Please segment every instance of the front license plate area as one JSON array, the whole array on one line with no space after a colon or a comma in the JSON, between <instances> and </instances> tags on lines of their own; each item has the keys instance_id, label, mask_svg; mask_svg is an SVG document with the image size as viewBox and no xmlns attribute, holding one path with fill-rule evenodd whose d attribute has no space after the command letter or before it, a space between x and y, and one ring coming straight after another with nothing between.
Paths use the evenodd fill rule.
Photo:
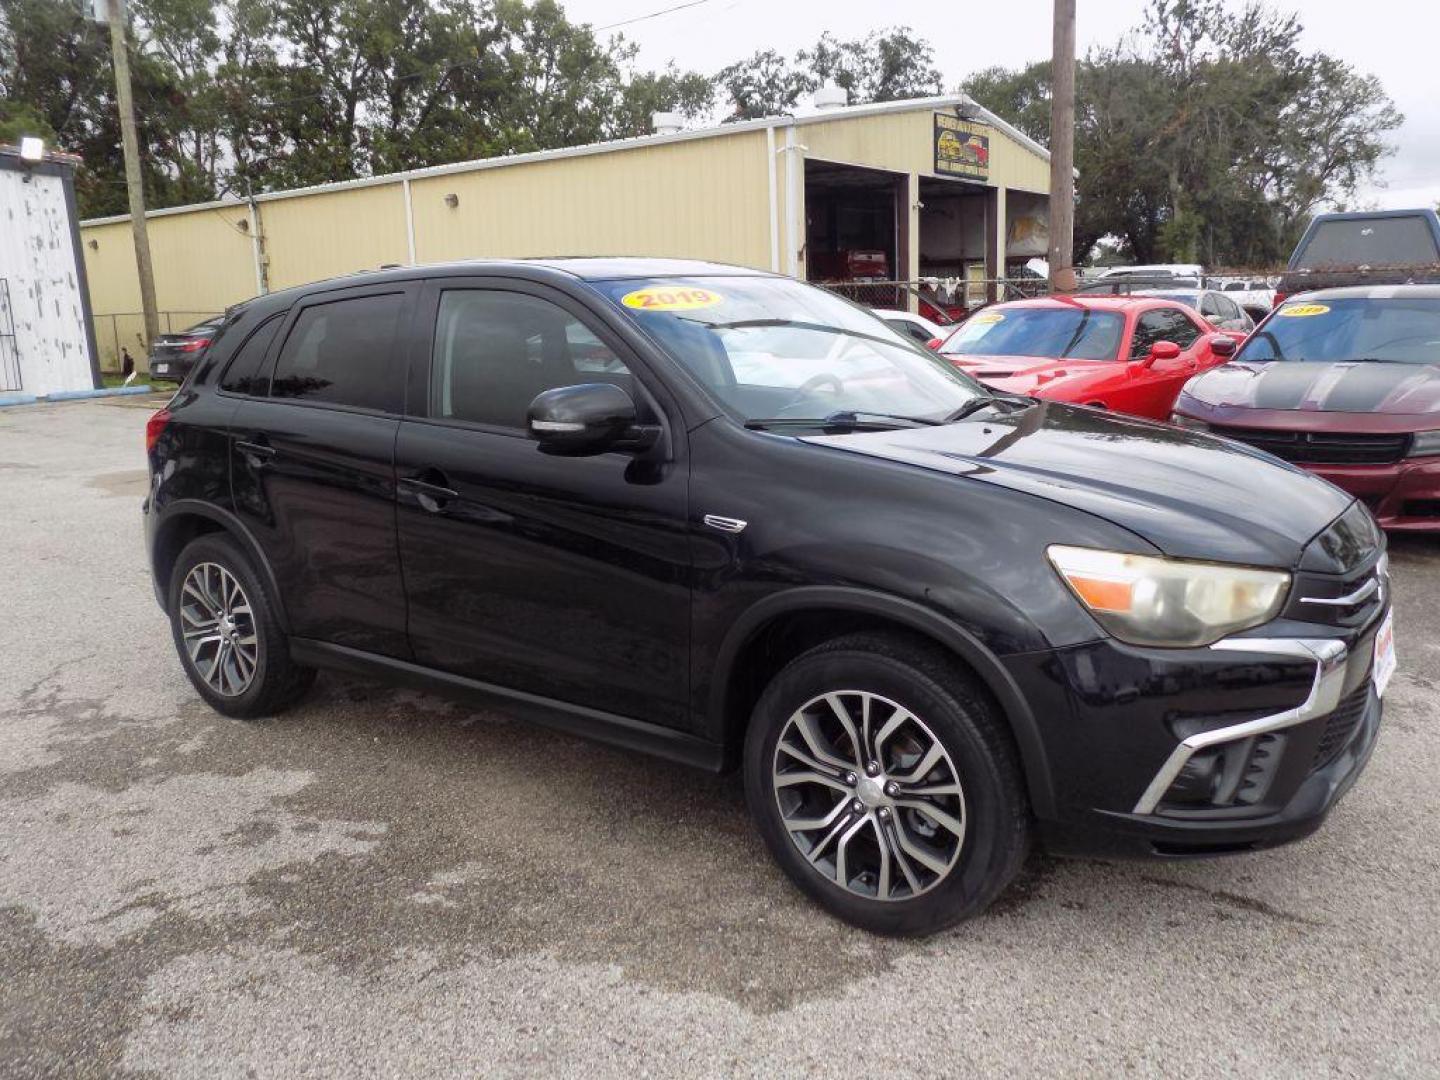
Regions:
<instances>
[{"instance_id":1,"label":"front license plate area","mask_svg":"<svg viewBox=\"0 0 1440 1080\"><path fill-rule=\"evenodd\" d=\"M1387 613L1374 639L1374 651L1373 676L1377 697L1382 697L1397 667L1397 660L1394 640L1393 610Z\"/></svg>"}]
</instances>

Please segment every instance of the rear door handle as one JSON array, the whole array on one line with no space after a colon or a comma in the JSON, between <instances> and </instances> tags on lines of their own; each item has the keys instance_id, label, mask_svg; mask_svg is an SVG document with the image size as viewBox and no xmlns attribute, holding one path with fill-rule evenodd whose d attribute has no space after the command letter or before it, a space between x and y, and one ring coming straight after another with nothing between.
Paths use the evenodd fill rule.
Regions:
<instances>
[{"instance_id":1,"label":"rear door handle","mask_svg":"<svg viewBox=\"0 0 1440 1080\"><path fill-rule=\"evenodd\" d=\"M427 469L413 477L404 477L399 480L399 486L412 492L422 509L432 513L442 512L450 500L460 497L457 491L447 486L444 473L437 469Z\"/></svg>"},{"instance_id":2,"label":"rear door handle","mask_svg":"<svg viewBox=\"0 0 1440 1080\"><path fill-rule=\"evenodd\" d=\"M235 444L236 449L246 456L254 467L258 467L275 456L275 449L267 443L243 440L237 440Z\"/></svg>"}]
</instances>

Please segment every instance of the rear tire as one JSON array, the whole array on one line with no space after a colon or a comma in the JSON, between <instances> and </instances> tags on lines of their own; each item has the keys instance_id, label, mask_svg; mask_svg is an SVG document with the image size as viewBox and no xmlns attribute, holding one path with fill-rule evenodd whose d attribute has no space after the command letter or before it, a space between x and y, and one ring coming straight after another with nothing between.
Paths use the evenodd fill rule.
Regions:
<instances>
[{"instance_id":1,"label":"rear tire","mask_svg":"<svg viewBox=\"0 0 1440 1080\"><path fill-rule=\"evenodd\" d=\"M300 697L314 681L315 670L295 663L290 657L287 639L277 620L274 602L241 547L226 534L213 533L199 537L186 546L174 564L168 595L173 640L188 678L208 704L223 715L246 719L272 715Z\"/></svg>"},{"instance_id":2,"label":"rear tire","mask_svg":"<svg viewBox=\"0 0 1440 1080\"><path fill-rule=\"evenodd\" d=\"M927 642L898 635L861 632L823 644L792 661L766 688L752 715L744 752L745 790L752 817L776 861L805 893L846 922L883 934L924 936L980 913L1009 885L1023 865L1029 843L1028 802L1012 738L995 704L956 659Z\"/></svg>"}]
</instances>

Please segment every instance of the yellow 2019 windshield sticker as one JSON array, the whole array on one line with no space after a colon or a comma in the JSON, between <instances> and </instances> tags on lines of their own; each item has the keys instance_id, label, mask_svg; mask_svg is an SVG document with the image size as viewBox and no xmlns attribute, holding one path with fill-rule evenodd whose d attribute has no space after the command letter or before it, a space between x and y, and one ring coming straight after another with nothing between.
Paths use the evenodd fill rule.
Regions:
<instances>
[{"instance_id":1,"label":"yellow 2019 windshield sticker","mask_svg":"<svg viewBox=\"0 0 1440 1080\"><path fill-rule=\"evenodd\" d=\"M621 303L629 308L647 311L684 311L710 307L723 302L724 296L706 289L691 287L651 287L630 292L622 297Z\"/></svg>"},{"instance_id":2,"label":"yellow 2019 windshield sticker","mask_svg":"<svg viewBox=\"0 0 1440 1080\"><path fill-rule=\"evenodd\" d=\"M1321 315L1327 313L1331 310L1328 305L1315 303L1316 304L1303 304L1293 305L1281 308L1277 315L1284 317L1305 317Z\"/></svg>"},{"instance_id":3,"label":"yellow 2019 windshield sticker","mask_svg":"<svg viewBox=\"0 0 1440 1080\"><path fill-rule=\"evenodd\" d=\"M998 323L1004 320L1004 315L999 312L983 312L974 316L970 321L971 325L988 325Z\"/></svg>"}]
</instances>

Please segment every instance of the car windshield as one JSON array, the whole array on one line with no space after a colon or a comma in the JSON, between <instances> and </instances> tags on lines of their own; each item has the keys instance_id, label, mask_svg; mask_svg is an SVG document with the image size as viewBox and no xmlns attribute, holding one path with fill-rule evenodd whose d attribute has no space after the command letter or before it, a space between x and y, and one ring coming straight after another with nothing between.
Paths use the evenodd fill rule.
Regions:
<instances>
[{"instance_id":1,"label":"car windshield","mask_svg":"<svg viewBox=\"0 0 1440 1080\"><path fill-rule=\"evenodd\" d=\"M1091 360L1111 360L1116 357L1123 332L1123 317L1117 313L1100 311L1078 305L1062 307L999 307L982 310L969 318L941 347L941 353L956 355L1023 356Z\"/></svg>"},{"instance_id":2,"label":"car windshield","mask_svg":"<svg viewBox=\"0 0 1440 1080\"><path fill-rule=\"evenodd\" d=\"M1419 364L1440 364L1440 297L1391 297L1380 298L1314 299L1297 298L1281 307L1249 340L1234 359L1241 362L1296 361L1332 362L1373 360Z\"/></svg>"},{"instance_id":3,"label":"car windshield","mask_svg":"<svg viewBox=\"0 0 1440 1080\"><path fill-rule=\"evenodd\" d=\"M822 289L781 278L733 276L599 282L596 286L745 423L776 419L798 426L811 419L818 425L839 415L871 418L876 425L942 422L975 401L990 400L989 392L874 315Z\"/></svg>"}]
</instances>

